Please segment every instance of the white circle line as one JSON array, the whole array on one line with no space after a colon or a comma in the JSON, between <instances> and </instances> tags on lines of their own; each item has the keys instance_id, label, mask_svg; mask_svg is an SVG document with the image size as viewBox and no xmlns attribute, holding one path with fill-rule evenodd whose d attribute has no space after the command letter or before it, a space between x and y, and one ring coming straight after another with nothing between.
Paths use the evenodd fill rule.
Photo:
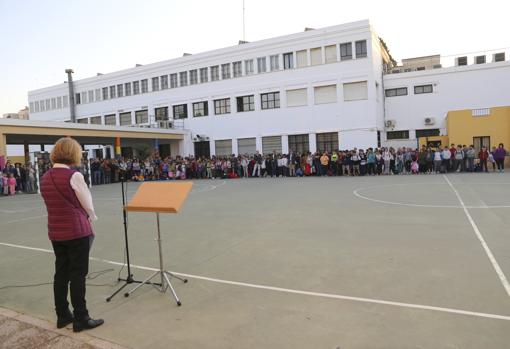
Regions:
<instances>
[{"instance_id":1,"label":"white circle line","mask_svg":"<svg viewBox=\"0 0 510 349\"><path fill-rule=\"evenodd\" d=\"M361 199L378 203L390 205L394 205L411 207L432 208L444 208L463 209L464 207L459 205L440 205L418 204L406 203L395 201L389 201L371 198L360 194L360 191L376 188L381 188L397 186L404 186L420 184L438 184L436 185L447 184L445 183L411 183L407 184L401 184L385 185L366 187L358 188L353 191L353 195ZM510 208L510 205L492 205L470 206L466 205L465 208L472 209L482 209L505 208ZM502 183L482 183L485 184L504 184Z\"/></svg>"}]
</instances>

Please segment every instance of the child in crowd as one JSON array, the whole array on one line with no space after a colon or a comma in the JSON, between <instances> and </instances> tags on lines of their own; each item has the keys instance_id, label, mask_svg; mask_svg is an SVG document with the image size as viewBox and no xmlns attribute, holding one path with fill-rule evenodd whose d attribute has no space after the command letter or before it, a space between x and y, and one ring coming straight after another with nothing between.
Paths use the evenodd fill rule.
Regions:
<instances>
[{"instance_id":1,"label":"child in crowd","mask_svg":"<svg viewBox=\"0 0 510 349\"><path fill-rule=\"evenodd\" d=\"M419 170L419 165L416 159L414 161L413 159L411 166L411 170L412 174L418 174Z\"/></svg>"},{"instance_id":2,"label":"child in crowd","mask_svg":"<svg viewBox=\"0 0 510 349\"><path fill-rule=\"evenodd\" d=\"M16 189L16 185L17 183L13 173L11 173L8 180L9 192L10 195L15 195Z\"/></svg>"},{"instance_id":3,"label":"child in crowd","mask_svg":"<svg viewBox=\"0 0 510 349\"><path fill-rule=\"evenodd\" d=\"M2 178L3 195L8 195L9 193L9 180L8 176L6 172L4 172Z\"/></svg>"}]
</instances>

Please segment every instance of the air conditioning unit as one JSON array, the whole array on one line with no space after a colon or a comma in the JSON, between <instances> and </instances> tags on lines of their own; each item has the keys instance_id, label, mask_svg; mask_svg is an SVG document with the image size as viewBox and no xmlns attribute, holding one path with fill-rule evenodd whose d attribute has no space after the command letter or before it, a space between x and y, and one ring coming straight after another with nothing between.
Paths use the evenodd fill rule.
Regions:
<instances>
[{"instance_id":1,"label":"air conditioning unit","mask_svg":"<svg viewBox=\"0 0 510 349\"><path fill-rule=\"evenodd\" d=\"M385 127L388 128L394 128L396 124L396 121L394 120L386 120L385 123Z\"/></svg>"},{"instance_id":2,"label":"air conditioning unit","mask_svg":"<svg viewBox=\"0 0 510 349\"><path fill-rule=\"evenodd\" d=\"M166 120L162 120L158 121L158 128L169 129L173 127L173 125L172 121Z\"/></svg>"},{"instance_id":3,"label":"air conditioning unit","mask_svg":"<svg viewBox=\"0 0 510 349\"><path fill-rule=\"evenodd\" d=\"M428 117L424 119L425 126L426 125L434 125L435 123L435 118L431 117Z\"/></svg>"}]
</instances>

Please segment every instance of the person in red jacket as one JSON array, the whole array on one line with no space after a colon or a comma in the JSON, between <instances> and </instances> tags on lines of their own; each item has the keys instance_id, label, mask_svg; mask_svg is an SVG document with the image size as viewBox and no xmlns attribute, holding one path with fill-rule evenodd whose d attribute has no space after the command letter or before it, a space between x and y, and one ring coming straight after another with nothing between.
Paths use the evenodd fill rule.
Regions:
<instances>
[{"instance_id":1,"label":"person in red jacket","mask_svg":"<svg viewBox=\"0 0 510 349\"><path fill-rule=\"evenodd\" d=\"M480 159L480 165L481 171L489 172L488 171L487 167L487 163L489 156L489 151L488 153L486 146L482 147L478 155L479 161Z\"/></svg>"},{"instance_id":2,"label":"person in red jacket","mask_svg":"<svg viewBox=\"0 0 510 349\"><path fill-rule=\"evenodd\" d=\"M57 316L57 328L61 328L73 322L73 331L76 332L97 327L105 322L101 319L90 319L86 304L85 295L86 287L85 280L88 273L89 253L94 236L91 225L91 221L97 219L94 211L91 194L81 173L70 168L70 166L77 166L81 163L82 149L78 142L71 138L67 137L58 140L55 144L50 156L53 167L44 174L41 179L41 193L47 209L48 217L48 235L53 247L55 257L54 294L55 308ZM67 297L70 288L71 302L73 306L74 314L70 312Z\"/></svg>"}]
</instances>

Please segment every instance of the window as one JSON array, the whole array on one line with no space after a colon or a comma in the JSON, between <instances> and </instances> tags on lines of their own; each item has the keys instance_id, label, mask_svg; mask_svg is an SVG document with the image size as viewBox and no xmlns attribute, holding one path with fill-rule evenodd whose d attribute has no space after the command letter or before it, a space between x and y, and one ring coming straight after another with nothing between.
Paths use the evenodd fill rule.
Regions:
<instances>
[{"instance_id":1,"label":"window","mask_svg":"<svg viewBox=\"0 0 510 349\"><path fill-rule=\"evenodd\" d=\"M233 140L230 139L226 140L216 140L215 143L215 152L216 156L228 156L232 155L232 141Z\"/></svg>"},{"instance_id":2,"label":"window","mask_svg":"<svg viewBox=\"0 0 510 349\"><path fill-rule=\"evenodd\" d=\"M56 109L56 98L52 98L51 101L51 107L52 109Z\"/></svg>"},{"instance_id":3,"label":"window","mask_svg":"<svg viewBox=\"0 0 510 349\"><path fill-rule=\"evenodd\" d=\"M164 121L168 120L168 107L158 107L160 108L155 108L155 120L158 121Z\"/></svg>"},{"instance_id":4,"label":"window","mask_svg":"<svg viewBox=\"0 0 510 349\"><path fill-rule=\"evenodd\" d=\"M336 103L337 101L337 86L335 85L329 85L327 86L320 86L314 87L314 103L317 104Z\"/></svg>"},{"instance_id":5,"label":"window","mask_svg":"<svg viewBox=\"0 0 510 349\"><path fill-rule=\"evenodd\" d=\"M480 137L473 137L473 143L475 150L475 154L478 154L480 151L482 147L486 147L489 151L490 149L490 137L488 136L482 136Z\"/></svg>"},{"instance_id":6,"label":"window","mask_svg":"<svg viewBox=\"0 0 510 349\"><path fill-rule=\"evenodd\" d=\"M238 148L238 155L245 154L252 155L256 153L256 138L242 138L237 140Z\"/></svg>"},{"instance_id":7,"label":"window","mask_svg":"<svg viewBox=\"0 0 510 349\"><path fill-rule=\"evenodd\" d=\"M262 137L262 154L282 153L282 137L280 136L268 136L266 137Z\"/></svg>"},{"instance_id":8,"label":"window","mask_svg":"<svg viewBox=\"0 0 510 349\"><path fill-rule=\"evenodd\" d=\"M285 53L283 56L284 65L284 69L293 69L294 67L293 54L292 52L290 53Z\"/></svg>"},{"instance_id":9,"label":"window","mask_svg":"<svg viewBox=\"0 0 510 349\"><path fill-rule=\"evenodd\" d=\"M164 75L160 77L161 85L161 89L163 90L168 89L168 75Z\"/></svg>"},{"instance_id":10,"label":"window","mask_svg":"<svg viewBox=\"0 0 510 349\"><path fill-rule=\"evenodd\" d=\"M228 64L223 64L221 65L222 79L229 79L231 78L230 67L230 63L226 63Z\"/></svg>"},{"instance_id":11,"label":"window","mask_svg":"<svg viewBox=\"0 0 510 349\"><path fill-rule=\"evenodd\" d=\"M81 92L81 100L82 104L88 103L87 102L87 93L85 92Z\"/></svg>"},{"instance_id":12,"label":"window","mask_svg":"<svg viewBox=\"0 0 510 349\"><path fill-rule=\"evenodd\" d=\"M505 52L501 52L499 53L495 53L493 56L493 62L498 62L505 61Z\"/></svg>"},{"instance_id":13,"label":"window","mask_svg":"<svg viewBox=\"0 0 510 349\"><path fill-rule=\"evenodd\" d=\"M35 101L34 104L34 112L39 112L40 108L39 110L39 101ZM59 98L61 98L60 96Z\"/></svg>"},{"instance_id":14,"label":"window","mask_svg":"<svg viewBox=\"0 0 510 349\"><path fill-rule=\"evenodd\" d=\"M482 64L486 63L486 56L484 55L480 56L476 56L475 59L475 64Z\"/></svg>"},{"instance_id":15,"label":"window","mask_svg":"<svg viewBox=\"0 0 510 349\"><path fill-rule=\"evenodd\" d=\"M124 94L123 93L123 84L118 84L117 87L117 95L120 99L121 96L122 98Z\"/></svg>"},{"instance_id":16,"label":"window","mask_svg":"<svg viewBox=\"0 0 510 349\"><path fill-rule=\"evenodd\" d=\"M29 105L29 110L31 113L35 112L34 102L30 102Z\"/></svg>"},{"instance_id":17,"label":"window","mask_svg":"<svg viewBox=\"0 0 510 349\"><path fill-rule=\"evenodd\" d=\"M120 113L119 116L120 122L120 126L129 126L133 123L132 122L131 112L126 112L124 113Z\"/></svg>"},{"instance_id":18,"label":"window","mask_svg":"<svg viewBox=\"0 0 510 349\"><path fill-rule=\"evenodd\" d=\"M76 105L82 104L81 103L81 95L80 93L76 93L75 96L75 101ZM48 110L50 109L50 105L49 101L51 100L47 99L46 102L47 102L46 105L46 109Z\"/></svg>"},{"instance_id":19,"label":"window","mask_svg":"<svg viewBox=\"0 0 510 349\"><path fill-rule=\"evenodd\" d=\"M60 96L58 97L57 98L57 108L60 109L62 108L62 97ZM36 106L37 112L39 108L38 107L38 102L36 102L37 104L37 108Z\"/></svg>"},{"instance_id":20,"label":"window","mask_svg":"<svg viewBox=\"0 0 510 349\"><path fill-rule=\"evenodd\" d=\"M488 116L491 114L491 109L489 108L481 108L477 109L472 109L472 115L473 117Z\"/></svg>"},{"instance_id":21,"label":"window","mask_svg":"<svg viewBox=\"0 0 510 349\"><path fill-rule=\"evenodd\" d=\"M409 131L407 130L402 130L398 131L388 131L386 132L387 140L407 139L409 139Z\"/></svg>"},{"instance_id":22,"label":"window","mask_svg":"<svg viewBox=\"0 0 510 349\"><path fill-rule=\"evenodd\" d=\"M105 125L116 125L116 115L114 114L108 114L110 115L105 115Z\"/></svg>"},{"instance_id":23,"label":"window","mask_svg":"<svg viewBox=\"0 0 510 349\"><path fill-rule=\"evenodd\" d=\"M110 95L110 99L116 98L116 86L111 86L109 87Z\"/></svg>"},{"instance_id":24,"label":"window","mask_svg":"<svg viewBox=\"0 0 510 349\"><path fill-rule=\"evenodd\" d=\"M211 81L215 81L219 80L219 66L215 65L217 66L211 66L210 69L211 77Z\"/></svg>"},{"instance_id":25,"label":"window","mask_svg":"<svg viewBox=\"0 0 510 349\"><path fill-rule=\"evenodd\" d=\"M279 70L279 55L271 55L270 58L270 70L273 71Z\"/></svg>"},{"instance_id":26,"label":"window","mask_svg":"<svg viewBox=\"0 0 510 349\"><path fill-rule=\"evenodd\" d=\"M95 91L91 90L89 91L88 92L88 99L89 103L94 102L94 92ZM57 107L59 108L61 107L58 107L58 99L57 102Z\"/></svg>"},{"instance_id":27,"label":"window","mask_svg":"<svg viewBox=\"0 0 510 349\"><path fill-rule=\"evenodd\" d=\"M135 123L138 124L148 123L148 110L140 110L135 112Z\"/></svg>"},{"instance_id":28,"label":"window","mask_svg":"<svg viewBox=\"0 0 510 349\"><path fill-rule=\"evenodd\" d=\"M133 84L133 95L138 95L140 92L140 85L139 81L134 81Z\"/></svg>"},{"instance_id":29,"label":"window","mask_svg":"<svg viewBox=\"0 0 510 349\"><path fill-rule=\"evenodd\" d=\"M367 57L367 45L366 40L361 40L363 41L357 41L355 42L356 50L356 58L360 58Z\"/></svg>"},{"instance_id":30,"label":"window","mask_svg":"<svg viewBox=\"0 0 510 349\"><path fill-rule=\"evenodd\" d=\"M101 89L96 89L95 92L95 99L96 101L100 101L101 99Z\"/></svg>"},{"instance_id":31,"label":"window","mask_svg":"<svg viewBox=\"0 0 510 349\"><path fill-rule=\"evenodd\" d=\"M46 111L50 110L50 99L46 99L45 102L45 109ZM79 95L78 93L78 97L79 99ZM75 103L78 104L80 103Z\"/></svg>"},{"instance_id":32,"label":"window","mask_svg":"<svg viewBox=\"0 0 510 349\"><path fill-rule=\"evenodd\" d=\"M431 93L433 92L433 87L430 83L429 85L425 85L415 86L414 89L414 94L418 94Z\"/></svg>"},{"instance_id":33,"label":"window","mask_svg":"<svg viewBox=\"0 0 510 349\"><path fill-rule=\"evenodd\" d=\"M234 78L243 76L242 75L242 62L240 61L236 61L238 62L233 62L233 74Z\"/></svg>"},{"instance_id":34,"label":"window","mask_svg":"<svg viewBox=\"0 0 510 349\"><path fill-rule=\"evenodd\" d=\"M325 152L326 151L330 153L339 149L339 137L337 132L331 132L327 133L320 133L316 134L316 144L317 150L321 152Z\"/></svg>"},{"instance_id":35,"label":"window","mask_svg":"<svg viewBox=\"0 0 510 349\"><path fill-rule=\"evenodd\" d=\"M231 109L230 106L230 98L226 98L222 99L214 100L215 114L216 115L226 114L230 113Z\"/></svg>"},{"instance_id":36,"label":"window","mask_svg":"<svg viewBox=\"0 0 510 349\"><path fill-rule=\"evenodd\" d=\"M143 79L142 81L141 79L141 92L143 93L147 93L148 91L148 81L147 79Z\"/></svg>"},{"instance_id":37,"label":"window","mask_svg":"<svg viewBox=\"0 0 510 349\"><path fill-rule=\"evenodd\" d=\"M461 56L463 57L458 57L456 58L456 62L458 66L466 66L468 62L467 61L467 56Z\"/></svg>"},{"instance_id":38,"label":"window","mask_svg":"<svg viewBox=\"0 0 510 349\"><path fill-rule=\"evenodd\" d=\"M66 94L66 96L63 96L63 107L66 108L68 107L69 102L69 98ZM42 107L42 100L41 102L41 109Z\"/></svg>"},{"instance_id":39,"label":"window","mask_svg":"<svg viewBox=\"0 0 510 349\"><path fill-rule=\"evenodd\" d=\"M296 52L297 67L299 68L304 67L308 65L308 55L307 50L301 50Z\"/></svg>"},{"instance_id":40,"label":"window","mask_svg":"<svg viewBox=\"0 0 510 349\"><path fill-rule=\"evenodd\" d=\"M424 137L428 137L439 136L440 134L440 130L438 129L419 129L421 130L416 130L416 138Z\"/></svg>"},{"instance_id":41,"label":"window","mask_svg":"<svg viewBox=\"0 0 510 349\"><path fill-rule=\"evenodd\" d=\"M288 138L289 151L291 150L296 153L300 154L307 153L309 150L309 135L307 134L301 134L299 135L289 135Z\"/></svg>"},{"instance_id":42,"label":"window","mask_svg":"<svg viewBox=\"0 0 510 349\"><path fill-rule=\"evenodd\" d=\"M45 108L44 101L40 101L40 109L41 111L45 111Z\"/></svg>"},{"instance_id":43,"label":"window","mask_svg":"<svg viewBox=\"0 0 510 349\"><path fill-rule=\"evenodd\" d=\"M172 73L174 74L170 74L170 87L172 88L174 88L178 87L178 80L177 73Z\"/></svg>"},{"instance_id":44,"label":"window","mask_svg":"<svg viewBox=\"0 0 510 349\"><path fill-rule=\"evenodd\" d=\"M197 102L192 104L193 113L193 117L198 117L207 116L208 114L208 102L206 101L202 101L204 102Z\"/></svg>"},{"instance_id":45,"label":"window","mask_svg":"<svg viewBox=\"0 0 510 349\"><path fill-rule=\"evenodd\" d=\"M159 77L154 77L150 80L152 80L152 91L158 91L159 89Z\"/></svg>"},{"instance_id":46,"label":"window","mask_svg":"<svg viewBox=\"0 0 510 349\"><path fill-rule=\"evenodd\" d=\"M348 43L346 43L340 44L340 57L342 61L352 59L352 43L350 42Z\"/></svg>"},{"instance_id":47,"label":"window","mask_svg":"<svg viewBox=\"0 0 510 349\"><path fill-rule=\"evenodd\" d=\"M259 73L263 73L267 71L266 61L266 57L261 57L257 58L257 72Z\"/></svg>"},{"instance_id":48,"label":"window","mask_svg":"<svg viewBox=\"0 0 510 349\"><path fill-rule=\"evenodd\" d=\"M131 86L132 87L131 83L129 82L130 83L125 83L124 85L125 91L125 95L127 96L131 96L132 92Z\"/></svg>"},{"instance_id":49,"label":"window","mask_svg":"<svg viewBox=\"0 0 510 349\"><path fill-rule=\"evenodd\" d=\"M310 50L311 58L311 65L317 65L322 64L322 48L320 47L318 48L314 48Z\"/></svg>"},{"instance_id":50,"label":"window","mask_svg":"<svg viewBox=\"0 0 510 349\"><path fill-rule=\"evenodd\" d=\"M89 123L88 120L89 122L88 118L81 118L76 121L80 124L87 124Z\"/></svg>"},{"instance_id":51,"label":"window","mask_svg":"<svg viewBox=\"0 0 510 349\"><path fill-rule=\"evenodd\" d=\"M253 60L254 59L244 60L245 68L245 73L246 75L250 75L254 73L254 69Z\"/></svg>"},{"instance_id":52,"label":"window","mask_svg":"<svg viewBox=\"0 0 510 349\"><path fill-rule=\"evenodd\" d=\"M270 109L279 108L280 106L280 93L278 92L271 92L273 93L269 93L261 94L261 109Z\"/></svg>"},{"instance_id":53,"label":"window","mask_svg":"<svg viewBox=\"0 0 510 349\"><path fill-rule=\"evenodd\" d=\"M188 117L187 114L187 104L182 104L180 105L174 105L173 108L173 118L176 119L184 119Z\"/></svg>"},{"instance_id":54,"label":"window","mask_svg":"<svg viewBox=\"0 0 510 349\"><path fill-rule=\"evenodd\" d=\"M90 124L96 124L100 125L102 124L101 117L102 116L94 116L96 117L91 117L90 120Z\"/></svg>"},{"instance_id":55,"label":"window","mask_svg":"<svg viewBox=\"0 0 510 349\"><path fill-rule=\"evenodd\" d=\"M385 96L387 97L404 96L408 94L408 92L407 87L401 87L403 88L398 88L386 89L385 92Z\"/></svg>"},{"instance_id":56,"label":"window","mask_svg":"<svg viewBox=\"0 0 510 349\"><path fill-rule=\"evenodd\" d=\"M207 67L205 68L201 68L200 71L200 82L203 83L208 82L208 69Z\"/></svg>"},{"instance_id":57,"label":"window","mask_svg":"<svg viewBox=\"0 0 510 349\"><path fill-rule=\"evenodd\" d=\"M236 98L237 104L237 112L255 111L254 102L254 95L250 95L248 96L244 96L238 97Z\"/></svg>"},{"instance_id":58,"label":"window","mask_svg":"<svg viewBox=\"0 0 510 349\"><path fill-rule=\"evenodd\" d=\"M337 62L337 46L335 45L325 46L325 57L326 63L332 63Z\"/></svg>"},{"instance_id":59,"label":"window","mask_svg":"<svg viewBox=\"0 0 510 349\"><path fill-rule=\"evenodd\" d=\"M190 77L190 85L193 85L198 83L198 73L196 69L195 70L191 70L189 71Z\"/></svg>"},{"instance_id":60,"label":"window","mask_svg":"<svg viewBox=\"0 0 510 349\"><path fill-rule=\"evenodd\" d=\"M344 97L344 101L349 101L364 100L368 99L368 94L367 81L362 81L360 82L348 83L344 83L343 86Z\"/></svg>"},{"instance_id":61,"label":"window","mask_svg":"<svg viewBox=\"0 0 510 349\"><path fill-rule=\"evenodd\" d=\"M180 86L187 86L188 84L188 72L180 72L179 74Z\"/></svg>"},{"instance_id":62,"label":"window","mask_svg":"<svg viewBox=\"0 0 510 349\"><path fill-rule=\"evenodd\" d=\"M305 106L308 104L307 101L307 89L305 88L300 88L302 89L298 89L288 90L286 91L287 101L287 107Z\"/></svg>"}]
</instances>

